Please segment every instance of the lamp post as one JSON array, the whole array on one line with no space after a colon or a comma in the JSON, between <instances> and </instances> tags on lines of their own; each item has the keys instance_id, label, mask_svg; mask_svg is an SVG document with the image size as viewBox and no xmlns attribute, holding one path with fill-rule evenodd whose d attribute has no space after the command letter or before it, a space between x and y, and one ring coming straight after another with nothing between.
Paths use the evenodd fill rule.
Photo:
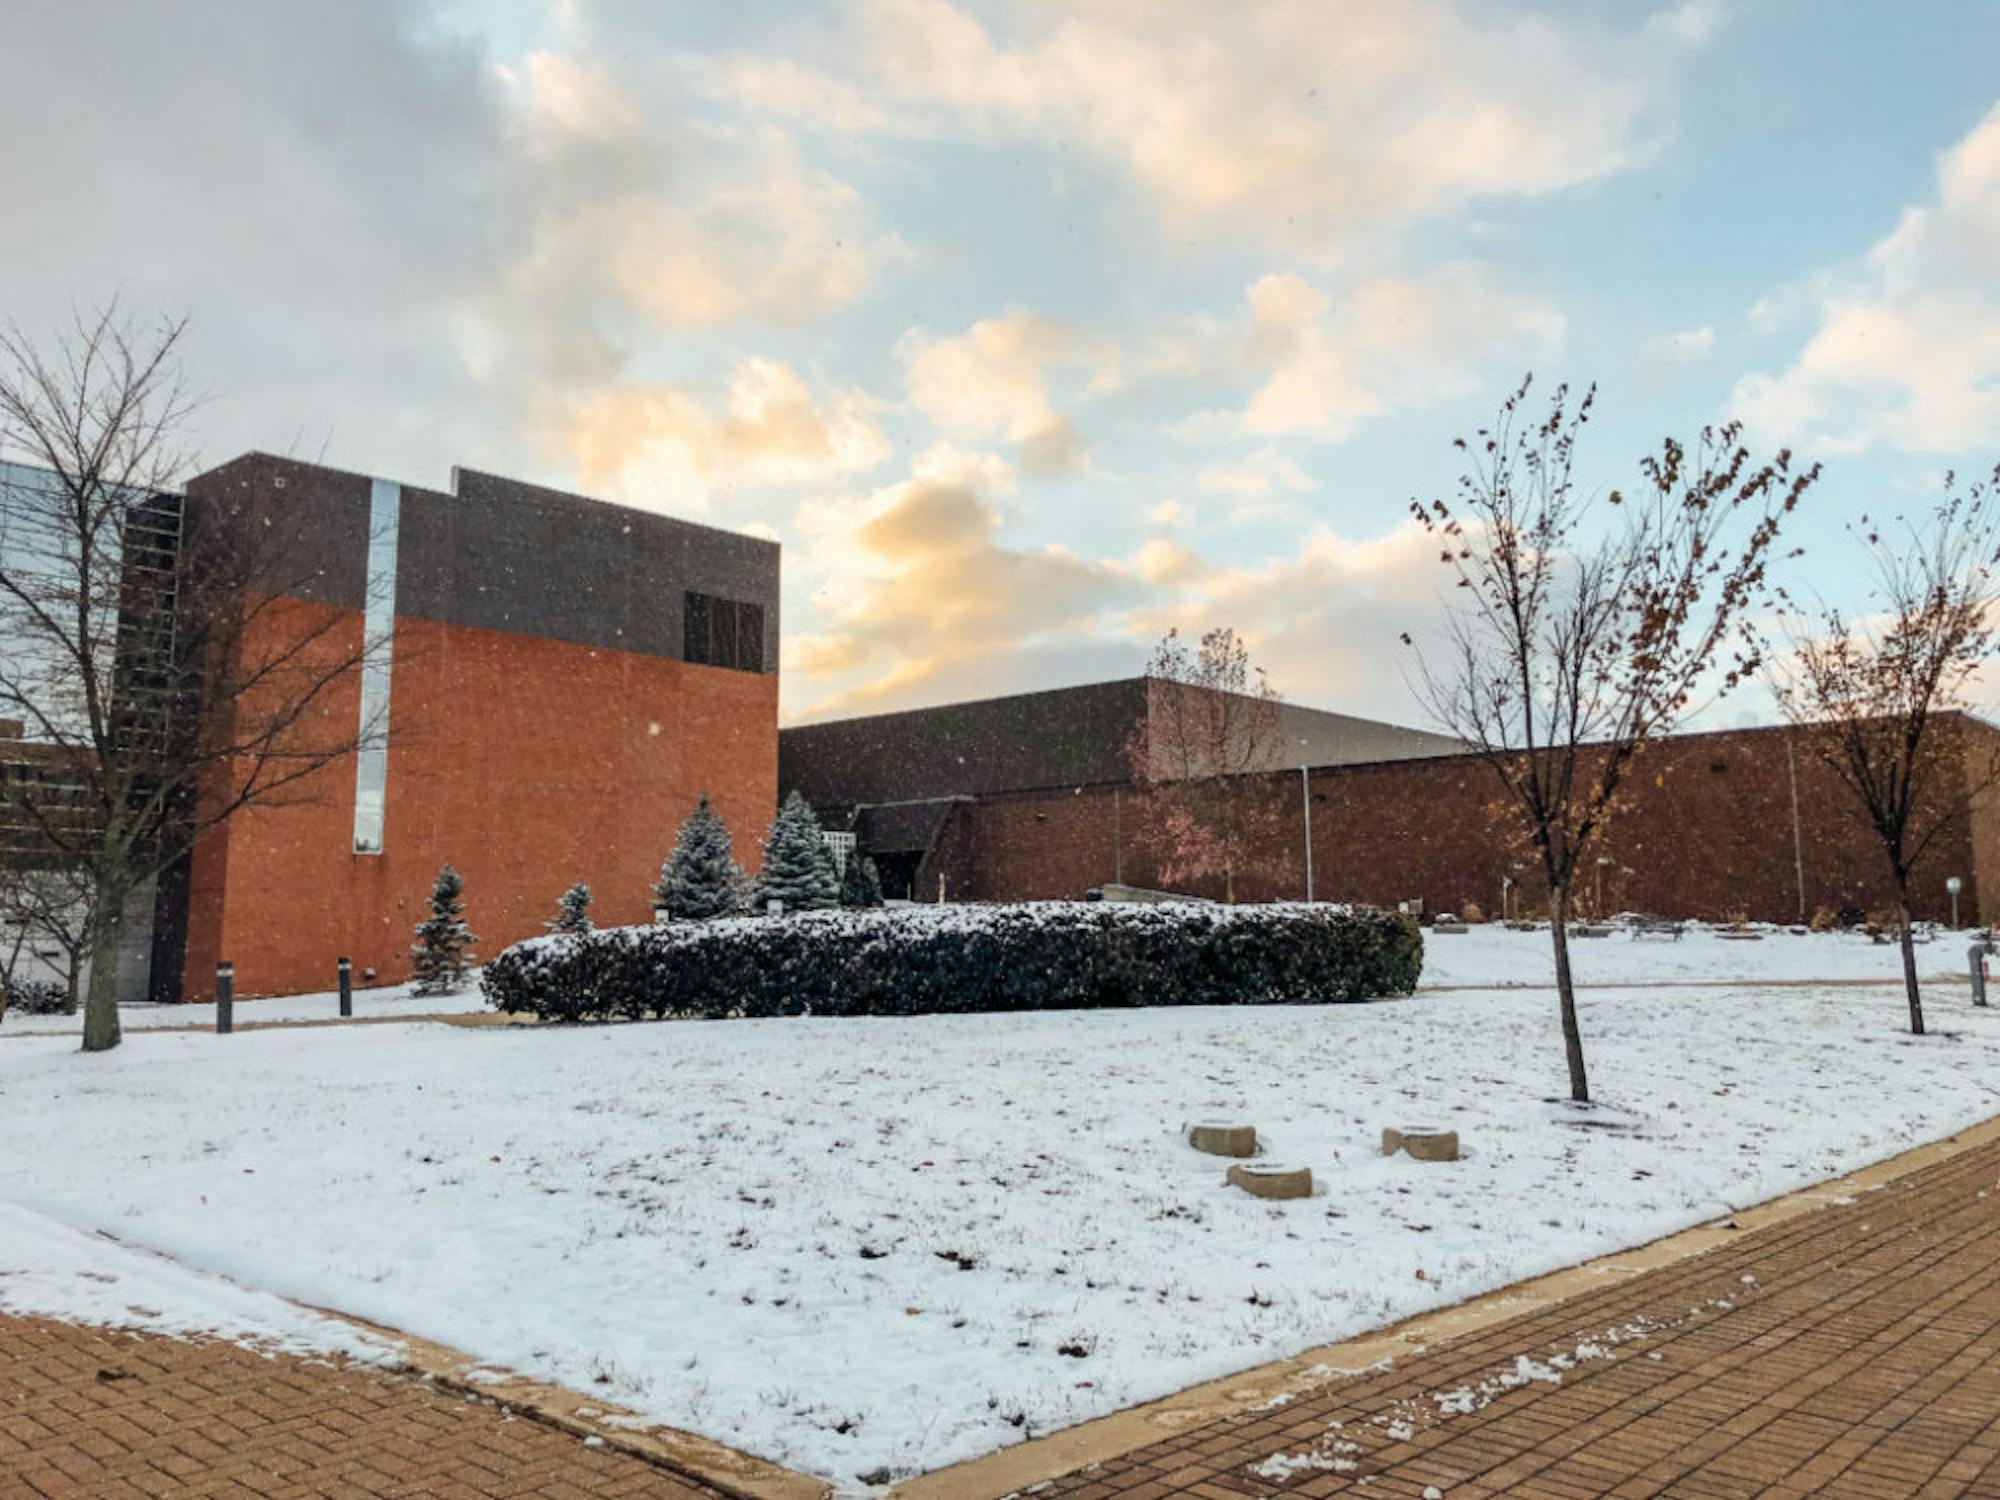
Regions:
<instances>
[{"instance_id":1,"label":"lamp post","mask_svg":"<svg viewBox=\"0 0 2000 1500\"><path fill-rule=\"evenodd\" d=\"M1960 877L1952 876L1945 881L1946 888L1951 898L1952 926L1953 930L1959 930L1959 912L1958 897L1963 885Z\"/></svg>"},{"instance_id":2,"label":"lamp post","mask_svg":"<svg viewBox=\"0 0 2000 1500\"><path fill-rule=\"evenodd\" d=\"M1602 920L1603 916L1602 880L1605 867L1613 862L1609 857L1600 855L1596 861L1594 876L1594 904L1596 908L1595 915L1598 920Z\"/></svg>"}]
</instances>

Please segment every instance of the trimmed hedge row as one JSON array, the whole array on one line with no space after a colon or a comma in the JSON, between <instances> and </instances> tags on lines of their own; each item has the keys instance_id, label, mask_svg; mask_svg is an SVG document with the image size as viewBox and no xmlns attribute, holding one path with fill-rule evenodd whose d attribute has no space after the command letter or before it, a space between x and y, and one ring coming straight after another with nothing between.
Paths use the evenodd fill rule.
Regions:
<instances>
[{"instance_id":1,"label":"trimmed hedge row","mask_svg":"<svg viewBox=\"0 0 2000 1500\"><path fill-rule=\"evenodd\" d=\"M1050 1009L1352 1001L1413 992L1421 965L1422 937L1411 919L1382 912L1300 904L1223 907L1192 904L1038 903L1001 906L928 906L879 911L829 911L621 928L535 938L510 947L487 965L481 987L492 1008L554 1021L802 1015L900 1015Z\"/></svg>"},{"instance_id":2,"label":"trimmed hedge row","mask_svg":"<svg viewBox=\"0 0 2000 1500\"><path fill-rule=\"evenodd\" d=\"M66 985L53 981L17 980L5 988L0 1014L15 1013L32 1016L76 1014L77 1004L70 999Z\"/></svg>"}]
</instances>

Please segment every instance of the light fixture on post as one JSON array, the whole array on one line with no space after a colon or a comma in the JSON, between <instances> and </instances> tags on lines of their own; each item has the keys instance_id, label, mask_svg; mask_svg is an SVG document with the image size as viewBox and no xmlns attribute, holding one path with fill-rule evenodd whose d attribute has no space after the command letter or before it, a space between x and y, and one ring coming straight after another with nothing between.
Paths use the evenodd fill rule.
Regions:
<instances>
[{"instance_id":1,"label":"light fixture on post","mask_svg":"<svg viewBox=\"0 0 2000 1500\"><path fill-rule=\"evenodd\" d=\"M1962 887L1962 880L1955 875L1946 880L1945 885L1951 899L1951 923L1953 931L1959 929L1959 909L1958 900Z\"/></svg>"}]
</instances>

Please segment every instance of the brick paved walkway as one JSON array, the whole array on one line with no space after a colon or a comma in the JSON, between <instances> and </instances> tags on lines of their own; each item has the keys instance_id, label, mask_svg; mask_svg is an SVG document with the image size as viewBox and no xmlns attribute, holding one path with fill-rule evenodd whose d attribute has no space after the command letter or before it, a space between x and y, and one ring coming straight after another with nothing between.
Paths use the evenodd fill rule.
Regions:
<instances>
[{"instance_id":1,"label":"brick paved walkway","mask_svg":"<svg viewBox=\"0 0 2000 1500\"><path fill-rule=\"evenodd\" d=\"M0 1316L0 1500L403 1500L718 1500L718 1492L674 1477L645 1462L411 1376L256 1354L225 1343L199 1343Z\"/></svg>"},{"instance_id":2,"label":"brick paved walkway","mask_svg":"<svg viewBox=\"0 0 2000 1500\"><path fill-rule=\"evenodd\" d=\"M1035 1489L1035 1500L1166 1500L1170 1497L1329 1496L1590 1500L1594 1497L1861 1497L1872 1500L2000 1495L2000 1142L1939 1162L1844 1204L1749 1232L1719 1250L1621 1281L1274 1407L1219 1419Z\"/></svg>"}]
</instances>

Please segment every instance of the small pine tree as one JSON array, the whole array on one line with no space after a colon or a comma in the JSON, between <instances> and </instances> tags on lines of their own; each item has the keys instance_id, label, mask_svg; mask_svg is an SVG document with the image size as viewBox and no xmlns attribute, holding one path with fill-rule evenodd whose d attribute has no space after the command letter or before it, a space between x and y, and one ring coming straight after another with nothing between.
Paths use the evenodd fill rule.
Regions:
<instances>
[{"instance_id":1,"label":"small pine tree","mask_svg":"<svg viewBox=\"0 0 2000 1500\"><path fill-rule=\"evenodd\" d=\"M871 908L883 905L883 895L879 875L873 861L859 850L850 851L842 876L839 899L842 906L852 908Z\"/></svg>"},{"instance_id":2,"label":"small pine tree","mask_svg":"<svg viewBox=\"0 0 2000 1500\"><path fill-rule=\"evenodd\" d=\"M705 920L730 914L738 908L742 872L732 859L733 845L727 826L704 795L680 828L672 854L662 867L660 880L653 889L654 904L678 920Z\"/></svg>"},{"instance_id":3,"label":"small pine tree","mask_svg":"<svg viewBox=\"0 0 2000 1500\"><path fill-rule=\"evenodd\" d=\"M466 972L476 957L469 950L477 940L464 922L463 879L449 863L438 874L429 899L431 915L414 929L418 942L411 948L413 993L422 996L449 994L461 989Z\"/></svg>"},{"instance_id":4,"label":"small pine tree","mask_svg":"<svg viewBox=\"0 0 2000 1500\"><path fill-rule=\"evenodd\" d=\"M559 898L556 917L545 924L545 930L551 933L564 934L588 933L593 930L593 923L589 913L592 897L590 887L584 883L576 883Z\"/></svg>"},{"instance_id":5,"label":"small pine tree","mask_svg":"<svg viewBox=\"0 0 2000 1500\"><path fill-rule=\"evenodd\" d=\"M764 842L762 868L757 887L757 905L762 910L772 900L781 901L786 912L832 908L838 905L840 882L818 818L801 794L795 790L788 796L771 825Z\"/></svg>"}]
</instances>

